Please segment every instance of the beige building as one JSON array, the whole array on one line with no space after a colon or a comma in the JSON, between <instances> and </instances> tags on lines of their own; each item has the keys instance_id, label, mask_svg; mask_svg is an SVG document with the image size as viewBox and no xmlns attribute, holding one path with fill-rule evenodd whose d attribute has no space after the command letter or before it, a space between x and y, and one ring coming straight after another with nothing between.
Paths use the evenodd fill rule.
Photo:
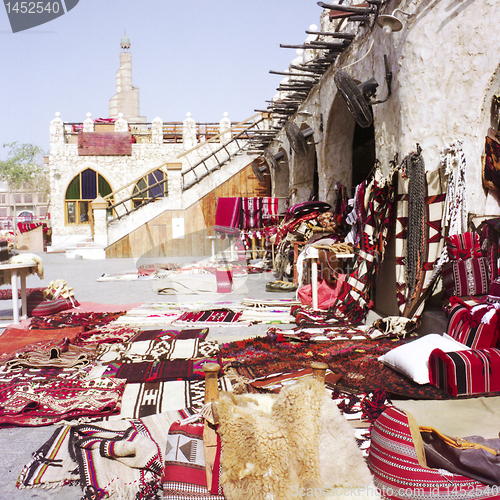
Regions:
<instances>
[{"instance_id":1,"label":"beige building","mask_svg":"<svg viewBox=\"0 0 500 500\"><path fill-rule=\"evenodd\" d=\"M12 230L14 226L14 219L20 222L41 221L47 221L48 205L49 199L47 194L43 194L21 189L15 192L11 192L5 183L0 183L0 230L8 229Z\"/></svg>"}]
</instances>

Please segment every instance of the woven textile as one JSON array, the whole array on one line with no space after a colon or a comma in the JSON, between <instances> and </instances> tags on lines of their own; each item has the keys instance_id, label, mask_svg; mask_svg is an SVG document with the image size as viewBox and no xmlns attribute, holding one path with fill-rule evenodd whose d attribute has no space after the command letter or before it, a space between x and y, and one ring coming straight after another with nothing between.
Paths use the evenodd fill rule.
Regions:
<instances>
[{"instance_id":1,"label":"woven textile","mask_svg":"<svg viewBox=\"0 0 500 500\"><path fill-rule=\"evenodd\" d=\"M487 136L485 144L485 156L482 173L482 181L485 188L496 190L500 190L500 144L495 140Z\"/></svg>"},{"instance_id":2,"label":"woven textile","mask_svg":"<svg viewBox=\"0 0 500 500\"><path fill-rule=\"evenodd\" d=\"M472 307L464 302L456 299L451 299L452 307L450 311L447 328L448 335L463 344L473 349L478 349L492 347L496 346L500 333L500 312L495 304L483 304Z\"/></svg>"},{"instance_id":3,"label":"woven textile","mask_svg":"<svg viewBox=\"0 0 500 500\"><path fill-rule=\"evenodd\" d=\"M163 500L194 499L203 499L224 500L224 496L217 494L212 495L207 489L207 485L203 438L204 423L188 423L179 421L173 423L170 427L168 434L165 455L165 464L162 476L163 490ZM212 490L217 489L218 477L214 474L213 480ZM220 441L219 443L219 454L220 452Z\"/></svg>"},{"instance_id":4,"label":"woven textile","mask_svg":"<svg viewBox=\"0 0 500 500\"><path fill-rule=\"evenodd\" d=\"M219 352L217 341L202 341L198 338L188 339L160 339L134 341L124 342L120 344L114 344L110 345L102 344L99 349L98 360L104 363L114 361L130 363L145 362L151 362L155 361L197 358L216 356Z\"/></svg>"},{"instance_id":5,"label":"woven textile","mask_svg":"<svg viewBox=\"0 0 500 500\"><path fill-rule=\"evenodd\" d=\"M125 314L125 310L121 312L110 312L98 313L94 312L82 313L78 312L72 313L58 313L48 317L36 317L31 320L29 328L32 329L43 329L72 327L79 326L83 326L85 330L91 330L100 326L106 325L114 321L121 316Z\"/></svg>"},{"instance_id":6,"label":"woven textile","mask_svg":"<svg viewBox=\"0 0 500 500\"><path fill-rule=\"evenodd\" d=\"M188 407L199 409L203 406L204 402L205 383L203 379L199 379L190 381L184 380L179 380L163 382L158 381L154 382L140 383L127 383L123 394L120 413L109 417L110 420L129 418L141 418L159 413L167 412ZM219 390L224 391L232 391L231 382L224 375L218 378L219 386Z\"/></svg>"},{"instance_id":7,"label":"woven textile","mask_svg":"<svg viewBox=\"0 0 500 500\"><path fill-rule=\"evenodd\" d=\"M0 289L0 300L8 300L12 299L12 289L11 287L3 289L4 288ZM28 301L30 296L33 292L44 292L42 291L46 288L27 288L26 290ZM18 292L18 298L21 299L21 289L19 289Z\"/></svg>"},{"instance_id":8,"label":"woven textile","mask_svg":"<svg viewBox=\"0 0 500 500\"><path fill-rule=\"evenodd\" d=\"M445 202L446 198L444 172L440 169L426 174L424 205L423 247L421 257L421 264L418 270L413 287L413 295L410 297L410 290L406 283L407 265L406 256L408 241L408 203L409 199L408 190L408 181L398 172L398 181L396 201L395 240L396 248L396 298L401 316L409 317L419 314L423 303L419 306L420 299L425 293L431 283L435 264L440 257L444 242L443 237L443 216L446 206Z\"/></svg>"},{"instance_id":9,"label":"woven textile","mask_svg":"<svg viewBox=\"0 0 500 500\"><path fill-rule=\"evenodd\" d=\"M241 213L241 198L218 198L215 217L215 230L220 232L231 233L239 232Z\"/></svg>"},{"instance_id":10,"label":"woven textile","mask_svg":"<svg viewBox=\"0 0 500 500\"><path fill-rule=\"evenodd\" d=\"M237 312L227 309L215 309L203 311L191 312L187 312L181 315L176 322L193 323L232 323L237 322L242 313L243 312Z\"/></svg>"},{"instance_id":11,"label":"woven textile","mask_svg":"<svg viewBox=\"0 0 500 500\"><path fill-rule=\"evenodd\" d=\"M464 232L466 233L457 234L446 237L446 244L449 260L461 260L473 257L478 257L482 256L481 251L481 245L479 235L475 232Z\"/></svg>"},{"instance_id":12,"label":"woven textile","mask_svg":"<svg viewBox=\"0 0 500 500\"><path fill-rule=\"evenodd\" d=\"M74 343L79 344L91 343L98 344L112 344L125 342L138 333L139 328L135 327L101 327L101 328L84 332L78 335L78 336Z\"/></svg>"},{"instance_id":13,"label":"woven textile","mask_svg":"<svg viewBox=\"0 0 500 500\"><path fill-rule=\"evenodd\" d=\"M7 328L0 336L0 362L10 358L18 351L32 344L36 344L42 342L62 340L66 338L70 341L73 342L79 334L83 331L83 327L78 326L69 328L51 329L28 330L17 328Z\"/></svg>"},{"instance_id":14,"label":"woven textile","mask_svg":"<svg viewBox=\"0 0 500 500\"><path fill-rule=\"evenodd\" d=\"M353 271L349 274L341 286L335 307L335 311L338 316L338 325L351 325L360 323L366 316L368 309L373 307L374 286L379 267L384 258L385 250L390 234L390 229L392 225L394 192L392 174L389 178L374 180L367 189L368 202L366 212L366 220L360 236L359 246Z\"/></svg>"},{"instance_id":15,"label":"woven textile","mask_svg":"<svg viewBox=\"0 0 500 500\"><path fill-rule=\"evenodd\" d=\"M262 228L262 198L252 197L250 198L242 198L242 229L246 230L256 228Z\"/></svg>"},{"instance_id":16,"label":"woven textile","mask_svg":"<svg viewBox=\"0 0 500 500\"><path fill-rule=\"evenodd\" d=\"M417 424L410 415L395 408L389 408L376 420L371 433L371 444L368 459L368 464L373 475L375 484L384 498L391 499L452 500L483 498L500 498L500 488L487 486L475 480L459 475L446 472L440 469L431 469L426 467L423 444Z\"/></svg>"},{"instance_id":17,"label":"woven textile","mask_svg":"<svg viewBox=\"0 0 500 500\"><path fill-rule=\"evenodd\" d=\"M127 380L128 383L143 382L150 382L176 380L189 380L204 379L204 374L203 365L206 363L218 363L221 361L216 358L203 358L199 359L180 359L164 361L123 363L109 363L102 377L108 377Z\"/></svg>"},{"instance_id":18,"label":"woven textile","mask_svg":"<svg viewBox=\"0 0 500 500\"><path fill-rule=\"evenodd\" d=\"M443 285L447 295L461 297L475 295L484 295L488 293L490 281L490 276L488 262L484 256L477 258L470 258L462 260L455 260L444 265L442 271Z\"/></svg>"},{"instance_id":19,"label":"woven textile","mask_svg":"<svg viewBox=\"0 0 500 500\"><path fill-rule=\"evenodd\" d=\"M59 426L50 439L33 454L33 458L23 469L17 483L18 488L42 487L47 488L61 487L69 483L80 483L84 493L98 492L97 498L103 498L106 493L110 500L127 500L137 498L153 500L161 485L161 473L157 468L163 464L168 429L174 421L191 416L194 412L190 409L184 409L138 419L101 422L98 427L93 425ZM120 456L135 449L134 456ZM140 442L140 446L134 446Z\"/></svg>"},{"instance_id":20,"label":"woven textile","mask_svg":"<svg viewBox=\"0 0 500 500\"><path fill-rule=\"evenodd\" d=\"M264 226L270 226L278 224L278 212L279 208L278 205L279 201L278 198L272 197L263 197L262 200L262 221Z\"/></svg>"},{"instance_id":21,"label":"woven textile","mask_svg":"<svg viewBox=\"0 0 500 500\"><path fill-rule=\"evenodd\" d=\"M469 395L496 392L500 392L500 350L493 348L486 348L446 353L439 349L435 349L431 354L429 360L429 374L431 383L452 396Z\"/></svg>"},{"instance_id":22,"label":"woven textile","mask_svg":"<svg viewBox=\"0 0 500 500\"><path fill-rule=\"evenodd\" d=\"M103 418L119 411L121 400L126 381L118 379L66 380L55 378L36 382L22 382L14 384L0 384L0 424L7 424L33 426L46 425L65 419L77 418L81 416Z\"/></svg>"}]
</instances>

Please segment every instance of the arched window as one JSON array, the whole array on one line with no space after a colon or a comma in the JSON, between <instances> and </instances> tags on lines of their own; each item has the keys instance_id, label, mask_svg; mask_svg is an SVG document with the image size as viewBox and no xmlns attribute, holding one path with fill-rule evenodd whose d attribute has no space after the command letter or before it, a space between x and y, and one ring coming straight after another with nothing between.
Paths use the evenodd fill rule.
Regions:
<instances>
[{"instance_id":1,"label":"arched window","mask_svg":"<svg viewBox=\"0 0 500 500\"><path fill-rule=\"evenodd\" d=\"M168 188L167 179L163 171L159 170L155 170L154 172L150 173L135 184L133 192L133 204L135 208L146 202L152 201L157 198L161 198L168 195Z\"/></svg>"},{"instance_id":2,"label":"arched window","mask_svg":"<svg viewBox=\"0 0 500 500\"><path fill-rule=\"evenodd\" d=\"M73 178L67 189L65 199L66 224L88 224L91 216L90 212L91 210L90 204L98 195L105 196L112 192L110 185L100 174L91 169L86 169Z\"/></svg>"}]
</instances>

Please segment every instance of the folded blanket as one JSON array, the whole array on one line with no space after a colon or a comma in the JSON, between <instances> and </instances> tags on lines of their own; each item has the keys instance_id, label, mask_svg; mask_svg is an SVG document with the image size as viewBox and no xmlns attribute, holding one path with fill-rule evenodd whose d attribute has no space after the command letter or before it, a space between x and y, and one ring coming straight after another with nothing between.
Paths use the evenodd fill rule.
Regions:
<instances>
[{"instance_id":1,"label":"folded blanket","mask_svg":"<svg viewBox=\"0 0 500 500\"><path fill-rule=\"evenodd\" d=\"M110 500L123 500L134 499L141 490L143 499L154 499L159 489L168 429L174 421L188 417L194 413L191 409L183 409L132 420L118 420L111 422L102 422L97 426L85 424L72 427L65 425L58 428L49 440L33 454L33 459L23 468L16 485L19 489L37 487L49 488L60 487L71 482L79 481L85 493L98 492Z\"/></svg>"}]
</instances>

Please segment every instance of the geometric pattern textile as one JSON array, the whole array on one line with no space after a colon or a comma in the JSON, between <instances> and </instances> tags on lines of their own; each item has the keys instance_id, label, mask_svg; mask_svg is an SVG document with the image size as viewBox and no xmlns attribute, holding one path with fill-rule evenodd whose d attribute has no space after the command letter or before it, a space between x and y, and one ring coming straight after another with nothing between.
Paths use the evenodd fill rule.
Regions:
<instances>
[{"instance_id":1,"label":"geometric pattern textile","mask_svg":"<svg viewBox=\"0 0 500 500\"><path fill-rule=\"evenodd\" d=\"M500 331L499 329L500 313L496 306L492 304L483 304L472 307L463 302L458 299L452 298L450 302L452 306L449 315L447 329L447 334L462 344L473 349L479 349L492 347L496 347Z\"/></svg>"},{"instance_id":2,"label":"geometric pattern textile","mask_svg":"<svg viewBox=\"0 0 500 500\"><path fill-rule=\"evenodd\" d=\"M110 422L100 422L98 426L84 424L77 426L64 425L57 428L49 440L33 453L33 458L22 470L16 485L19 489L36 487L55 488L70 484L80 483L85 493L98 493L95 498L105 498L98 495L108 494L110 498L133 498L141 490L145 493L139 498L150 499L156 498L152 494L160 485L161 471L157 472L163 463L168 429L173 422L190 417L195 413L190 408L180 410L154 415L140 419L118 420ZM153 450L149 455L139 448L133 454L134 442L143 444L144 451ZM96 439L94 445L91 438L95 431ZM112 444L111 436L117 442L116 446ZM159 449L160 458L156 458ZM143 463L137 463L140 457ZM133 467L137 465L142 468Z\"/></svg>"},{"instance_id":3,"label":"geometric pattern textile","mask_svg":"<svg viewBox=\"0 0 500 500\"><path fill-rule=\"evenodd\" d=\"M198 339L172 339L166 338L162 339L147 341L125 342L120 344L108 345L101 345L99 351L98 360L104 363L111 362L124 362L128 363L162 361L184 360L188 359L215 356L218 354L218 345L216 341L201 341Z\"/></svg>"},{"instance_id":4,"label":"geometric pattern textile","mask_svg":"<svg viewBox=\"0 0 500 500\"><path fill-rule=\"evenodd\" d=\"M125 380L116 379L68 380L55 378L32 382L22 382L11 384L0 384L0 424L8 424L32 426L47 425L66 419L82 417L92 417L103 418L119 411L121 398L124 391Z\"/></svg>"},{"instance_id":5,"label":"geometric pattern textile","mask_svg":"<svg viewBox=\"0 0 500 500\"><path fill-rule=\"evenodd\" d=\"M477 295L486 295L489 290L490 278L489 263L486 257L474 257L461 260L454 260L445 264L442 269L442 274L443 286L447 295L461 297Z\"/></svg>"},{"instance_id":6,"label":"geometric pattern textile","mask_svg":"<svg viewBox=\"0 0 500 500\"><path fill-rule=\"evenodd\" d=\"M202 379L188 381L184 380L178 380L163 382L158 381L141 383L127 383L123 394L120 413L106 418L112 420L126 418L141 418L159 413L171 411L188 407L200 409L204 403L205 381ZM218 378L219 390L224 391L232 391L231 382L224 375Z\"/></svg>"},{"instance_id":7,"label":"geometric pattern textile","mask_svg":"<svg viewBox=\"0 0 500 500\"><path fill-rule=\"evenodd\" d=\"M203 358L199 359L186 359L164 360L149 362L137 362L129 363L111 362L102 376L107 377L127 380L128 383L149 382L175 380L190 380L201 379L205 376L203 368L205 363L218 363L221 361L216 358Z\"/></svg>"},{"instance_id":8,"label":"geometric pattern textile","mask_svg":"<svg viewBox=\"0 0 500 500\"><path fill-rule=\"evenodd\" d=\"M408 242L408 188L409 184L408 179L403 178L401 171L397 171L398 183L396 201L395 242L396 262L396 297L401 316L409 317L419 313L424 304L419 304L419 300L425 293L430 284L429 282L434 270L434 264L440 256L444 243L442 221L446 198L445 183L442 170L438 170L426 173L426 193L421 194L424 198L424 229L422 262L421 269L417 270L416 281L411 298L409 294L410 290L406 283L406 276L407 272L406 257Z\"/></svg>"},{"instance_id":9,"label":"geometric pattern textile","mask_svg":"<svg viewBox=\"0 0 500 500\"><path fill-rule=\"evenodd\" d=\"M162 476L163 490L163 500L172 500L193 498L198 499L224 500L222 495L211 495L207 488L207 482L203 439L204 423L187 423L180 421L172 424L168 433L165 455L165 465ZM214 475L214 483L217 477Z\"/></svg>"}]
</instances>

